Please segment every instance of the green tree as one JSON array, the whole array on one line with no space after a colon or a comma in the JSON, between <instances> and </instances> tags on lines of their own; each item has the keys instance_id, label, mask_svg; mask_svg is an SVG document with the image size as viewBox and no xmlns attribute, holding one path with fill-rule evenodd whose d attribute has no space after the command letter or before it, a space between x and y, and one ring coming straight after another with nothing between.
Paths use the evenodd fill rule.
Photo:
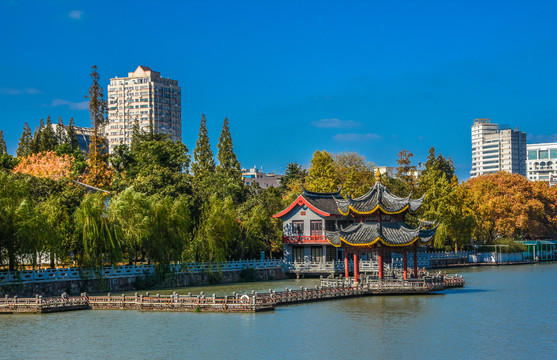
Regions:
<instances>
[{"instance_id":1,"label":"green tree","mask_svg":"<svg viewBox=\"0 0 557 360\"><path fill-rule=\"evenodd\" d=\"M116 264L122 257L120 236L107 213L108 199L104 192L86 195L74 215L74 219L78 235L82 242L83 248L83 254L81 254L81 261L84 265L93 267L99 269L103 267L105 255L112 264Z\"/></svg>"},{"instance_id":2,"label":"green tree","mask_svg":"<svg viewBox=\"0 0 557 360\"><path fill-rule=\"evenodd\" d=\"M40 244L41 252L47 252L50 256L50 267L55 268L55 260L68 255L69 251L64 251L64 246L67 242L68 238L72 232L72 224L71 213L64 201L64 197L57 193L53 193L44 201L38 203L36 212L37 216L36 226L36 233L34 237Z\"/></svg>"},{"instance_id":3,"label":"green tree","mask_svg":"<svg viewBox=\"0 0 557 360\"><path fill-rule=\"evenodd\" d=\"M41 140L39 148L39 152L51 151L55 150L58 144L55 131L52 126L51 116L48 116L47 119L46 124L42 132L41 136Z\"/></svg>"},{"instance_id":4,"label":"green tree","mask_svg":"<svg viewBox=\"0 0 557 360\"><path fill-rule=\"evenodd\" d=\"M233 145L228 123L228 119L225 117L223 124L222 130L217 147L218 148L217 159L219 163L216 168L216 172L218 184L217 188L222 197L231 196L238 204L243 188L243 183L240 163L239 163L233 149Z\"/></svg>"},{"instance_id":5,"label":"green tree","mask_svg":"<svg viewBox=\"0 0 557 360\"><path fill-rule=\"evenodd\" d=\"M287 164L284 175L280 180L280 186L281 190L286 191L286 190L290 184L295 183L302 184L308 172L300 165L295 162Z\"/></svg>"},{"instance_id":6,"label":"green tree","mask_svg":"<svg viewBox=\"0 0 557 360\"><path fill-rule=\"evenodd\" d=\"M188 241L191 237L193 226L192 218L190 212L190 201L188 197L184 196L180 196L173 199L169 197L162 197L155 195L150 198L148 225L149 232L146 236L144 243L144 250L149 259L155 262L163 274L168 269L168 265L173 261L181 260Z\"/></svg>"},{"instance_id":7,"label":"green tree","mask_svg":"<svg viewBox=\"0 0 557 360\"><path fill-rule=\"evenodd\" d=\"M107 186L111 181L110 176L110 172L108 168L108 152L105 146L105 140L102 136L101 131L105 126L107 121L106 117L107 109L106 99L104 97L104 92L100 82L100 76L97 70L97 66L93 65L90 76L92 81L87 98L89 99L89 109L92 129L93 127L93 132L89 149L88 165L88 173L85 180L92 185L97 186Z\"/></svg>"},{"instance_id":8,"label":"green tree","mask_svg":"<svg viewBox=\"0 0 557 360\"><path fill-rule=\"evenodd\" d=\"M230 245L239 243L239 226L236 220L236 212L232 198L230 197L223 199L214 194L203 204L202 212L195 236L191 253L196 260L211 261L223 261L227 260Z\"/></svg>"},{"instance_id":9,"label":"green tree","mask_svg":"<svg viewBox=\"0 0 557 360\"><path fill-rule=\"evenodd\" d=\"M158 133L141 133L136 134L129 153L118 150L112 159L119 168L119 172L125 172L128 183L134 186L135 190L149 195L158 194L164 196L177 196L181 194L191 194L190 178L187 172L189 167L190 159L187 148L183 143L170 140L167 135Z\"/></svg>"},{"instance_id":10,"label":"green tree","mask_svg":"<svg viewBox=\"0 0 557 360\"><path fill-rule=\"evenodd\" d=\"M420 192L425 193L426 197L420 211L420 215L427 220L437 221L439 224L435 237L435 245L437 248L452 247L462 247L470 244L475 225L475 220L472 212L469 206L469 198L466 189L459 186L455 176L450 183L447 179L446 174L440 169L432 168L425 172L420 179Z\"/></svg>"},{"instance_id":11,"label":"green tree","mask_svg":"<svg viewBox=\"0 0 557 360\"><path fill-rule=\"evenodd\" d=\"M149 221L151 201L145 194L135 191L133 187L129 187L122 192L111 202L110 213L111 218L118 228L122 239L122 244L128 257L130 263L136 261L142 253L145 254L144 242L150 230L149 225Z\"/></svg>"},{"instance_id":12,"label":"green tree","mask_svg":"<svg viewBox=\"0 0 557 360\"><path fill-rule=\"evenodd\" d=\"M17 150L16 151L17 157L21 158L29 155L32 153L31 149L33 138L31 130L27 122L24 125L23 132L19 141Z\"/></svg>"},{"instance_id":13,"label":"green tree","mask_svg":"<svg viewBox=\"0 0 557 360\"><path fill-rule=\"evenodd\" d=\"M335 172L342 187L342 193L344 196L357 197L366 193L375 182L374 169L374 164L368 161L362 156L356 153L350 152L344 152L333 156L335 164Z\"/></svg>"},{"instance_id":14,"label":"green tree","mask_svg":"<svg viewBox=\"0 0 557 360\"><path fill-rule=\"evenodd\" d=\"M33 139L31 143L31 150L30 154L34 154L39 152L41 151L42 143L43 143L42 138L42 134L45 127L43 119L40 119L40 123L38 128L36 128L33 135Z\"/></svg>"},{"instance_id":15,"label":"green tree","mask_svg":"<svg viewBox=\"0 0 557 360\"><path fill-rule=\"evenodd\" d=\"M449 159L444 158L442 154L436 155L434 147L430 147L425 167L424 173L429 171L433 169L440 170L445 174L447 181L451 181L452 178L455 174L455 168L452 160L449 156Z\"/></svg>"},{"instance_id":16,"label":"green tree","mask_svg":"<svg viewBox=\"0 0 557 360\"><path fill-rule=\"evenodd\" d=\"M199 133L195 148L193 152L194 161L191 167L193 175L193 183L195 188L198 193L207 196L214 192L215 186L215 181L214 181L216 169L213 154L211 148L206 125L206 119L204 113L201 119Z\"/></svg>"},{"instance_id":17,"label":"green tree","mask_svg":"<svg viewBox=\"0 0 557 360\"><path fill-rule=\"evenodd\" d=\"M0 170L4 169L5 170L12 170L18 163L18 158L14 157L7 153L3 153L5 154L0 155Z\"/></svg>"},{"instance_id":18,"label":"green tree","mask_svg":"<svg viewBox=\"0 0 557 360\"><path fill-rule=\"evenodd\" d=\"M71 117L69 123L67 130L66 136L66 140L70 146L72 152L79 150L79 145L74 123L73 117Z\"/></svg>"},{"instance_id":19,"label":"green tree","mask_svg":"<svg viewBox=\"0 0 557 360\"><path fill-rule=\"evenodd\" d=\"M26 184L17 176L7 172L0 172L0 263L5 263L4 255L7 259L9 270L14 271L18 268L18 261L22 256L29 255L34 256L37 252L37 247L33 237L35 225L34 222L34 207Z\"/></svg>"},{"instance_id":20,"label":"green tree","mask_svg":"<svg viewBox=\"0 0 557 360\"><path fill-rule=\"evenodd\" d=\"M66 130L61 116L59 116L57 125L56 130L56 134L57 144L60 144L67 143L67 139Z\"/></svg>"},{"instance_id":21,"label":"green tree","mask_svg":"<svg viewBox=\"0 0 557 360\"><path fill-rule=\"evenodd\" d=\"M233 246L233 258L253 258L257 256L260 251L265 251L273 258L273 254L279 254L282 250L282 221L278 219L274 219L272 215L278 212L283 208L281 191L272 187L265 189L250 189L252 190L246 202L240 207L239 211L240 228L242 235L242 243L238 246Z\"/></svg>"},{"instance_id":22,"label":"green tree","mask_svg":"<svg viewBox=\"0 0 557 360\"><path fill-rule=\"evenodd\" d=\"M331 154L324 150L315 152L311 161L311 165L308 176L306 179L306 186L308 190L319 192L331 192L337 190L340 182L335 171L334 160Z\"/></svg>"},{"instance_id":23,"label":"green tree","mask_svg":"<svg viewBox=\"0 0 557 360\"><path fill-rule=\"evenodd\" d=\"M3 130L0 130L0 155L7 153L7 146L4 138L4 134Z\"/></svg>"},{"instance_id":24,"label":"green tree","mask_svg":"<svg viewBox=\"0 0 557 360\"><path fill-rule=\"evenodd\" d=\"M396 176L405 183L406 183L408 187L412 188L415 186L416 174L416 166L412 164L412 159L414 155L410 152L403 149L398 154L397 164L398 166L396 170Z\"/></svg>"}]
</instances>

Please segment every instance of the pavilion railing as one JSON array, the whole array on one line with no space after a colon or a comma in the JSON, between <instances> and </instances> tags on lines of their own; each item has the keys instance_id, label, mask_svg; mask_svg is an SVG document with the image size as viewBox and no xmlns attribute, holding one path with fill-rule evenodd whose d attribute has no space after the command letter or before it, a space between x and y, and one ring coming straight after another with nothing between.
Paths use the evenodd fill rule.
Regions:
<instances>
[{"instance_id":1,"label":"pavilion railing","mask_svg":"<svg viewBox=\"0 0 557 360\"><path fill-rule=\"evenodd\" d=\"M286 244L304 244L315 243L330 244L327 240L325 235L293 235L291 236L283 236L283 243Z\"/></svg>"}]
</instances>

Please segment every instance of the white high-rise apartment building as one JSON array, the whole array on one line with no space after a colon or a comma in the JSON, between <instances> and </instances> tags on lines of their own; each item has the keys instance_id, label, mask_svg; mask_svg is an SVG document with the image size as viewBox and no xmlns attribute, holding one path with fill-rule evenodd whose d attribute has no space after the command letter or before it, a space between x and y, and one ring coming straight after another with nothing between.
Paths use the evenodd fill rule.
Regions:
<instances>
[{"instance_id":1,"label":"white high-rise apartment building","mask_svg":"<svg viewBox=\"0 0 557 360\"><path fill-rule=\"evenodd\" d=\"M527 147L528 154L527 165L528 180L556 182L552 181L557 175L557 143L541 143L539 144L528 144Z\"/></svg>"},{"instance_id":2,"label":"white high-rise apartment building","mask_svg":"<svg viewBox=\"0 0 557 360\"><path fill-rule=\"evenodd\" d=\"M131 145L134 123L137 121L141 129L148 130L151 123L155 132L168 134L172 140L177 141L181 140L181 89L178 85L178 81L161 77L159 72L156 72L145 66L138 66L134 72L128 73L128 77L110 79L110 83L107 89L108 97L108 124L105 130L108 141L110 154L116 145L123 144Z\"/></svg>"},{"instance_id":3,"label":"white high-rise apartment building","mask_svg":"<svg viewBox=\"0 0 557 360\"><path fill-rule=\"evenodd\" d=\"M499 125L490 122L490 119L475 119L472 128L472 169L470 173L471 178L481 175L503 171L520 174L526 177L526 132L521 132L517 129L500 129Z\"/></svg>"}]
</instances>

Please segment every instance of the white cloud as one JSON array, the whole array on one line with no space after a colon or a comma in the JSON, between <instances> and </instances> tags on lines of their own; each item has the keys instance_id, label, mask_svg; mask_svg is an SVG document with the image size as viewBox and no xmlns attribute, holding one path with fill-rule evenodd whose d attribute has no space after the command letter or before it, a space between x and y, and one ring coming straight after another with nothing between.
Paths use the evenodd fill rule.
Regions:
<instances>
[{"instance_id":1,"label":"white cloud","mask_svg":"<svg viewBox=\"0 0 557 360\"><path fill-rule=\"evenodd\" d=\"M88 109L89 104L88 101L78 102L72 102L67 100L61 99L54 99L52 102L51 106L53 107L60 106L68 106L70 109L75 110L84 110Z\"/></svg>"},{"instance_id":2,"label":"white cloud","mask_svg":"<svg viewBox=\"0 0 557 360\"><path fill-rule=\"evenodd\" d=\"M20 89L8 88L2 88L0 91L2 94L9 95L18 95L22 93Z\"/></svg>"},{"instance_id":3,"label":"white cloud","mask_svg":"<svg viewBox=\"0 0 557 360\"><path fill-rule=\"evenodd\" d=\"M80 20L83 14L83 11L79 10L73 10L68 13L68 17L72 19L79 20Z\"/></svg>"},{"instance_id":4,"label":"white cloud","mask_svg":"<svg viewBox=\"0 0 557 360\"><path fill-rule=\"evenodd\" d=\"M36 88L27 88L23 91L25 91L25 93L30 94L41 94L42 92L42 91Z\"/></svg>"},{"instance_id":5,"label":"white cloud","mask_svg":"<svg viewBox=\"0 0 557 360\"><path fill-rule=\"evenodd\" d=\"M312 126L320 128L351 128L358 127L362 124L361 123L351 120L343 120L335 118L332 118L328 119L323 119L315 121L312 121Z\"/></svg>"},{"instance_id":6,"label":"white cloud","mask_svg":"<svg viewBox=\"0 0 557 360\"><path fill-rule=\"evenodd\" d=\"M40 94L43 92L42 91L36 88L26 88L22 89L16 88L1 88L0 91L1 94L10 95L32 94Z\"/></svg>"},{"instance_id":7,"label":"white cloud","mask_svg":"<svg viewBox=\"0 0 557 360\"><path fill-rule=\"evenodd\" d=\"M365 142L365 141L381 139L382 138L380 135L372 133L358 134L360 133L346 133L344 134L338 134L334 136L334 140L341 142Z\"/></svg>"}]
</instances>

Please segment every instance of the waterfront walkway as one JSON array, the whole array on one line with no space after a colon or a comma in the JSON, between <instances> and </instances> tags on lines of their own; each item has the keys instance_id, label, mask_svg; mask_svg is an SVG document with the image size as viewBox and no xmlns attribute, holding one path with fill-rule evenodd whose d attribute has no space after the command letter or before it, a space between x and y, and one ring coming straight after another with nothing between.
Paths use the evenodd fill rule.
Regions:
<instances>
[{"instance_id":1,"label":"waterfront walkway","mask_svg":"<svg viewBox=\"0 0 557 360\"><path fill-rule=\"evenodd\" d=\"M7 296L0 299L0 313L43 313L89 309L98 310L109 310L113 309L151 311L183 311L206 312L256 312L273 310L277 306L298 303L328 300L360 296L383 295L406 295L425 294L443 290L450 287L461 287L465 284L463 277L438 274L432 276L428 275L421 278L409 280L394 279L390 280L377 280L370 277L363 277L359 283L354 283L353 277L348 279L331 277L322 279L321 284L314 289L310 289L302 287L298 290L288 289L281 291L271 290L267 293L259 294L253 291L249 294L218 297L214 295L206 296L202 292L198 295L180 295L176 293L169 295L140 295L128 296L124 295L116 296L109 294L105 296L88 296L85 292L78 297L68 297L65 293L60 297L11 298Z\"/></svg>"}]
</instances>

